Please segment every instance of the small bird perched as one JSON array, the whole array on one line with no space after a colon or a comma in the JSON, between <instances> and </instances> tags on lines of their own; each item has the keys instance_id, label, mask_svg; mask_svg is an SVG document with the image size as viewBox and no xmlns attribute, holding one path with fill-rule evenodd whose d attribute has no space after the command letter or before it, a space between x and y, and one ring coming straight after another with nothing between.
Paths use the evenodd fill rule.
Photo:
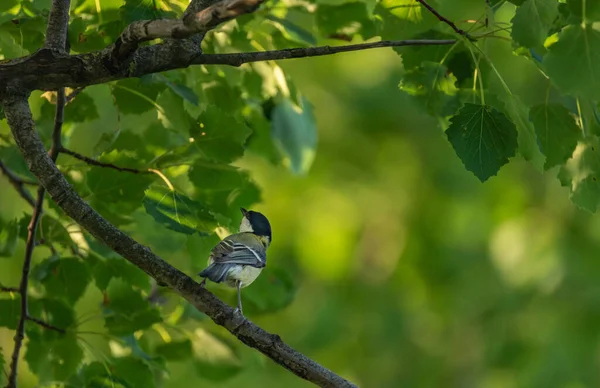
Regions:
<instances>
[{"instance_id":1,"label":"small bird perched","mask_svg":"<svg viewBox=\"0 0 600 388\"><path fill-rule=\"evenodd\" d=\"M238 302L236 310L243 314L241 298L241 288L247 287L257 278L266 264L266 251L271 242L272 236L271 227L267 218L261 213L240 208L243 216L238 233L228 236L213 248L208 259L208 266L197 275L204 278L201 285L205 285L207 278L216 283L223 282L231 287L236 287L238 292Z\"/></svg>"}]
</instances>

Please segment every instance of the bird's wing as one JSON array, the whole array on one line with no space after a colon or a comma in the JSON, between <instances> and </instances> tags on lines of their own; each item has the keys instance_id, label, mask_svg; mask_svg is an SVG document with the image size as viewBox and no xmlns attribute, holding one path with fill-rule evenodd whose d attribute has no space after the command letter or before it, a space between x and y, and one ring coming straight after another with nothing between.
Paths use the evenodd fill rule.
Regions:
<instances>
[{"instance_id":1,"label":"bird's wing","mask_svg":"<svg viewBox=\"0 0 600 388\"><path fill-rule=\"evenodd\" d=\"M214 247L211 253L211 258L215 264L232 264L247 265L259 268L266 266L266 256L264 248L256 236L245 232L243 236L238 235L235 239L231 239L232 236L227 237Z\"/></svg>"}]
</instances>

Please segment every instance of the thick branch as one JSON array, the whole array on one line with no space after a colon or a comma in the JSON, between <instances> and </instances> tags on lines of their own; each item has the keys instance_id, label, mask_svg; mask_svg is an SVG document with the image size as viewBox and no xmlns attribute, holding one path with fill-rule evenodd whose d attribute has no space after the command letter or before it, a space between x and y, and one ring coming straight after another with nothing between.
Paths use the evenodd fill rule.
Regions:
<instances>
[{"instance_id":1,"label":"thick branch","mask_svg":"<svg viewBox=\"0 0 600 388\"><path fill-rule=\"evenodd\" d=\"M70 0L52 0L52 6L48 18L48 22L46 32L45 48L60 51L64 51L66 45L70 5Z\"/></svg>"},{"instance_id":2,"label":"thick branch","mask_svg":"<svg viewBox=\"0 0 600 388\"><path fill-rule=\"evenodd\" d=\"M99 167L110 168L122 172L128 172L136 174L149 174L153 172L146 170L142 170L118 166L110 163L101 162L78 153L63 147L60 151L62 153L67 154L90 165Z\"/></svg>"},{"instance_id":3,"label":"thick branch","mask_svg":"<svg viewBox=\"0 0 600 388\"><path fill-rule=\"evenodd\" d=\"M14 347L11 359L10 374L8 380L7 388L16 388L17 384L18 364L20 352L23 344L25 325L26 320L34 320L37 324L42 324L40 320L34 319L29 316L28 307L28 284L31 262L33 251L36 245L36 233L38 224L43 212L43 203L46 191L42 184L38 189L37 196L31 220L28 226L28 235L26 243L25 256L23 265L19 291L21 298L21 311L14 338ZM50 151L46 155L43 144L42 147L44 157L48 158L50 163L56 168L55 163L61 148L61 134L64 115L65 99L65 92L64 88L60 88L58 92L54 125L52 137L53 141ZM43 323L49 328L55 328L50 325Z\"/></svg>"},{"instance_id":4,"label":"thick branch","mask_svg":"<svg viewBox=\"0 0 600 388\"><path fill-rule=\"evenodd\" d=\"M48 156L35 130L31 112L27 102L27 96L16 96L3 100L6 117L14 137L32 172L39 180L59 207L92 235L152 277L159 283L167 285L212 319L216 323L224 327L245 344L256 349L295 374L322 387L355 387L351 383L288 346L276 335L268 333L239 314L234 313L233 309L225 304L189 277L172 266L111 224L87 204L74 190Z\"/></svg>"},{"instance_id":5,"label":"thick branch","mask_svg":"<svg viewBox=\"0 0 600 388\"><path fill-rule=\"evenodd\" d=\"M234 56L249 57L256 61L273 60L335 54L341 52L354 51L382 47L416 46L427 45L448 45L456 42L451 40L404 40L402 41L386 41L344 46L304 48L248 53L201 55L192 54L180 49L177 45L161 44L139 48L130 59L130 65L115 72L109 69L105 64L110 58L110 50L72 56L60 56L47 50L41 50L30 56L13 60L0 65L0 96L4 93L13 81L23 88L30 90L55 90L62 86L75 88L118 80L187 67L193 64L228 64L235 63ZM225 57L227 62L220 60ZM38 75L44 73L44 78Z\"/></svg>"},{"instance_id":6,"label":"thick branch","mask_svg":"<svg viewBox=\"0 0 600 388\"><path fill-rule=\"evenodd\" d=\"M36 183L23 180L13 172L0 160L0 171L6 176L10 183L20 195L23 199L27 201L31 206L35 206L35 201L29 192L25 187L26 184L36 184Z\"/></svg>"},{"instance_id":7,"label":"thick branch","mask_svg":"<svg viewBox=\"0 0 600 388\"><path fill-rule=\"evenodd\" d=\"M159 38L166 38L183 39L199 33L203 33L225 22L235 18L243 14L253 12L265 0L221 0L197 12L186 13L182 19L163 19L136 21L127 26L113 46L111 58L111 65L117 70L122 62L131 56L141 43Z\"/></svg>"},{"instance_id":8,"label":"thick branch","mask_svg":"<svg viewBox=\"0 0 600 388\"><path fill-rule=\"evenodd\" d=\"M382 41L340 46L325 46L276 50L260 52L216 54L205 54L194 60L194 64L203 64L240 66L245 63L262 61L291 59L329 55L345 52L355 51L386 47L414 46L429 45L450 45L456 43L456 40L406 40L402 41Z\"/></svg>"}]
</instances>

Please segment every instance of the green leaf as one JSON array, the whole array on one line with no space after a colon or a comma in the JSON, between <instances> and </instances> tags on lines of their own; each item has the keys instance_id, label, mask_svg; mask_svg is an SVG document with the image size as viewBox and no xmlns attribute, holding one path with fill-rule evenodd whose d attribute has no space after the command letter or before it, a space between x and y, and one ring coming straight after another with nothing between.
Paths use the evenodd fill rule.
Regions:
<instances>
[{"instance_id":1,"label":"green leaf","mask_svg":"<svg viewBox=\"0 0 600 388\"><path fill-rule=\"evenodd\" d=\"M595 136L589 136L582 141L575 152L573 156L561 169L559 173L559 178L563 185L570 187L571 191L571 199L577 206L590 212L595 213L600 203L600 139Z\"/></svg>"},{"instance_id":2,"label":"green leaf","mask_svg":"<svg viewBox=\"0 0 600 388\"><path fill-rule=\"evenodd\" d=\"M130 78L116 82L111 89L117 105L121 113L128 114L140 114L157 107L156 101L158 94L165 89L165 85L160 83L150 82L143 82L142 79L134 78Z\"/></svg>"},{"instance_id":3,"label":"green leaf","mask_svg":"<svg viewBox=\"0 0 600 388\"><path fill-rule=\"evenodd\" d=\"M582 17L584 13L584 3L585 5L585 9L586 23L591 23L595 21L600 21L600 2L592 0L567 0L568 7L573 14Z\"/></svg>"},{"instance_id":4,"label":"green leaf","mask_svg":"<svg viewBox=\"0 0 600 388\"><path fill-rule=\"evenodd\" d=\"M502 166L508 162L508 158L515 156L517 145L517 132L514 124L503 114L492 107L467 103L458 113L450 119L451 123L446 132L447 136L455 151L467 169L472 172L483 182L497 173Z\"/></svg>"},{"instance_id":5,"label":"green leaf","mask_svg":"<svg viewBox=\"0 0 600 388\"><path fill-rule=\"evenodd\" d=\"M207 380L218 382L225 381L237 375L242 369L241 365L233 364L224 364L216 363L208 361L202 361L196 360L194 363L194 368L197 374L201 377Z\"/></svg>"},{"instance_id":6,"label":"green leaf","mask_svg":"<svg viewBox=\"0 0 600 388\"><path fill-rule=\"evenodd\" d=\"M232 116L214 106L209 106L201 115L198 120L200 126L191 133L200 152L206 158L218 162L230 163L243 155L245 142L252 131L244 124L239 122Z\"/></svg>"},{"instance_id":7,"label":"green leaf","mask_svg":"<svg viewBox=\"0 0 600 388\"><path fill-rule=\"evenodd\" d=\"M1 4L0 2L0 12L5 12L16 6L19 3L18 0L3 0ZM1 371L1 367L0 369Z\"/></svg>"},{"instance_id":8,"label":"green leaf","mask_svg":"<svg viewBox=\"0 0 600 388\"><path fill-rule=\"evenodd\" d=\"M581 130L577 125L572 115L564 106L556 104L547 105L541 104L531 108L530 113L530 119L534 126L540 142L540 147L542 151L546 156L545 170L549 169L554 166L563 164L572 156L578 142L581 138Z\"/></svg>"},{"instance_id":9,"label":"green leaf","mask_svg":"<svg viewBox=\"0 0 600 388\"><path fill-rule=\"evenodd\" d=\"M555 0L526 0L521 6L517 8L515 15L512 20L512 29L511 36L515 42L525 47L538 47L542 46L554 21L558 15L558 2Z\"/></svg>"},{"instance_id":10,"label":"green leaf","mask_svg":"<svg viewBox=\"0 0 600 388\"><path fill-rule=\"evenodd\" d=\"M83 360L83 351L77 342L77 338L75 333L62 334L51 340L45 339L39 332L31 331L28 334L27 350L24 357L28 364L30 369L38 378L40 384L58 381L63 381L67 379L76 372L79 365Z\"/></svg>"},{"instance_id":11,"label":"green leaf","mask_svg":"<svg viewBox=\"0 0 600 388\"><path fill-rule=\"evenodd\" d=\"M148 275L140 269L121 257L109 258L91 256L87 259L94 262L91 266L96 286L101 290L106 290L110 282L114 278L118 278L124 280L129 284L144 290L148 290L150 288L150 284Z\"/></svg>"},{"instance_id":12,"label":"green leaf","mask_svg":"<svg viewBox=\"0 0 600 388\"><path fill-rule=\"evenodd\" d=\"M293 300L296 294L297 288L292 276L289 272L282 268L271 265L267 265L258 278L248 287L243 289L242 296L244 308L244 312L249 315L271 313L278 311L288 306Z\"/></svg>"},{"instance_id":13,"label":"green leaf","mask_svg":"<svg viewBox=\"0 0 600 388\"><path fill-rule=\"evenodd\" d=\"M207 266L207 261L211 251L220 241L220 238L214 233L207 236L192 235L187 238L186 247L188 253L192 261L192 264L194 271L199 272Z\"/></svg>"},{"instance_id":14,"label":"green leaf","mask_svg":"<svg viewBox=\"0 0 600 388\"><path fill-rule=\"evenodd\" d=\"M209 212L207 208L183 194L163 186L154 185L147 189L143 201L146 212L154 218L159 223L165 226L169 229L186 234L193 234L197 232L204 234L210 233L216 226L216 222L213 217Z\"/></svg>"},{"instance_id":15,"label":"green leaf","mask_svg":"<svg viewBox=\"0 0 600 388\"><path fill-rule=\"evenodd\" d=\"M65 120L75 122L83 122L99 118L98 110L97 109L93 98L88 95L84 90L74 98L65 108Z\"/></svg>"},{"instance_id":16,"label":"green leaf","mask_svg":"<svg viewBox=\"0 0 600 388\"><path fill-rule=\"evenodd\" d=\"M316 22L321 34L327 37L338 35L346 35L351 36L354 34L359 34L365 39L375 35L375 27L374 22L370 19L366 4L363 2L349 2L339 5L335 5L319 4L316 13Z\"/></svg>"},{"instance_id":17,"label":"green leaf","mask_svg":"<svg viewBox=\"0 0 600 388\"><path fill-rule=\"evenodd\" d=\"M414 97L423 104L430 115L437 115L443 117L454 114L460 107L460 102L458 96L458 90L455 85L457 79L449 72L446 67L438 63L430 62L425 62L419 67L406 72L399 86L402 91Z\"/></svg>"},{"instance_id":18,"label":"green leaf","mask_svg":"<svg viewBox=\"0 0 600 388\"><path fill-rule=\"evenodd\" d=\"M118 223L125 223L130 221L130 214L141 206L144 195L144 191L152 181L154 175L144 174L136 174L128 172L123 172L108 168L93 166L86 175L86 182L88 187L93 195L91 199L91 205L103 215L113 222ZM117 151L102 156L99 161L112 164L120 167L139 168L139 163L134 159Z\"/></svg>"},{"instance_id":19,"label":"green leaf","mask_svg":"<svg viewBox=\"0 0 600 388\"><path fill-rule=\"evenodd\" d=\"M159 113L158 117L163 126L183 134L188 135L190 131L195 125L193 118L189 115L184 107L184 102L182 98L170 89L168 89L160 93L160 94L156 101L157 109ZM164 129L159 127L154 130L164 131Z\"/></svg>"},{"instance_id":20,"label":"green leaf","mask_svg":"<svg viewBox=\"0 0 600 388\"><path fill-rule=\"evenodd\" d=\"M113 279L108 286L106 293L107 301L105 305L106 310L105 315L105 326L112 335L123 336L134 333L136 331L146 329L154 324L162 321L160 312L149 304L148 300L142 296L140 292L135 290L128 284L124 281Z\"/></svg>"},{"instance_id":21,"label":"green leaf","mask_svg":"<svg viewBox=\"0 0 600 388\"><path fill-rule=\"evenodd\" d=\"M284 161L295 174L305 174L309 171L315 156L317 141L317 129L315 124L311 106L306 99L302 97L302 106L298 107L287 98L274 107L271 115L272 127L272 136L275 143L284 157Z\"/></svg>"},{"instance_id":22,"label":"green leaf","mask_svg":"<svg viewBox=\"0 0 600 388\"><path fill-rule=\"evenodd\" d=\"M5 224L0 218L0 257L12 257L14 254L17 245L20 232L20 223L16 220L12 220Z\"/></svg>"},{"instance_id":23,"label":"green leaf","mask_svg":"<svg viewBox=\"0 0 600 388\"><path fill-rule=\"evenodd\" d=\"M285 38L289 40L294 42L299 43L306 45L313 46L317 44L316 38L308 31L289 20L280 18L276 16L270 14L265 16L265 19L269 20L275 26L279 29Z\"/></svg>"},{"instance_id":24,"label":"green leaf","mask_svg":"<svg viewBox=\"0 0 600 388\"><path fill-rule=\"evenodd\" d=\"M45 34L46 18L38 16L34 17L22 17L11 20L1 25L0 26L0 31L5 31L9 33L17 44L30 53L32 53L40 48L40 42L43 42ZM28 53L18 53L24 55Z\"/></svg>"},{"instance_id":25,"label":"green leaf","mask_svg":"<svg viewBox=\"0 0 600 388\"><path fill-rule=\"evenodd\" d=\"M147 363L146 363L138 358L130 357L116 358L112 364L114 373L120 380L124 381L126 386L135 387L146 387L151 388L155 387L155 383L154 376Z\"/></svg>"},{"instance_id":26,"label":"green leaf","mask_svg":"<svg viewBox=\"0 0 600 388\"><path fill-rule=\"evenodd\" d=\"M5 327L11 330L15 330L18 322L21 309L20 306L20 297L16 296L15 298L7 299L0 299L0 327Z\"/></svg>"},{"instance_id":27,"label":"green leaf","mask_svg":"<svg viewBox=\"0 0 600 388\"><path fill-rule=\"evenodd\" d=\"M199 98L195 91L184 84L174 81L173 81L162 74L152 74L147 77L152 77L152 79L165 84L174 92L180 97L185 100L194 105L199 105Z\"/></svg>"},{"instance_id":28,"label":"green leaf","mask_svg":"<svg viewBox=\"0 0 600 388\"><path fill-rule=\"evenodd\" d=\"M155 353L159 354L167 359L172 361L183 360L189 360L192 356L192 344L190 339L185 339L178 341L173 341L166 343L158 345L155 349Z\"/></svg>"},{"instance_id":29,"label":"green leaf","mask_svg":"<svg viewBox=\"0 0 600 388\"><path fill-rule=\"evenodd\" d=\"M549 77L564 93L579 97L585 97L594 100L600 100L600 67L596 65L600 62L600 25L588 25L584 28L580 25L570 25L563 29L559 36L559 40L549 47L549 53L544 57L543 64Z\"/></svg>"},{"instance_id":30,"label":"green leaf","mask_svg":"<svg viewBox=\"0 0 600 388\"><path fill-rule=\"evenodd\" d=\"M382 38L394 40L404 36L409 37L430 30L439 25L439 21L416 0L383 0L378 2L374 10L374 13L380 21L379 26L379 32ZM429 4L437 10L437 1L428 1Z\"/></svg>"},{"instance_id":31,"label":"green leaf","mask_svg":"<svg viewBox=\"0 0 600 388\"><path fill-rule=\"evenodd\" d=\"M530 162L541 172L545 162L544 154L540 151L538 139L533 125L529 119L529 108L522 102L518 96L505 94L500 96L500 100L504 103L504 112L512 120L516 127L518 134L518 138L519 152L524 159Z\"/></svg>"},{"instance_id":32,"label":"green leaf","mask_svg":"<svg viewBox=\"0 0 600 388\"><path fill-rule=\"evenodd\" d=\"M150 0L125 0L125 4L120 9L123 21L125 24L129 24L134 21L141 20L150 20L164 18L174 17L176 16L174 12L166 12L157 7L157 2Z\"/></svg>"},{"instance_id":33,"label":"green leaf","mask_svg":"<svg viewBox=\"0 0 600 388\"><path fill-rule=\"evenodd\" d=\"M44 261L39 265L45 268L44 274L39 279L44 286L48 295L59 298L63 298L71 304L74 304L84 293L91 278L91 274L87 265L79 259L74 258L62 258L58 260L51 258Z\"/></svg>"}]
</instances>

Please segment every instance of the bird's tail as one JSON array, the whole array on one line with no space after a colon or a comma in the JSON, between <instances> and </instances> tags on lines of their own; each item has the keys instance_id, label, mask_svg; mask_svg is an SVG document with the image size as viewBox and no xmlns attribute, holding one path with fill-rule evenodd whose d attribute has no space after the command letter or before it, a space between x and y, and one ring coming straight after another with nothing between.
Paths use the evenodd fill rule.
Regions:
<instances>
[{"instance_id":1,"label":"bird's tail","mask_svg":"<svg viewBox=\"0 0 600 388\"><path fill-rule=\"evenodd\" d=\"M225 278L229 269L229 265L221 264L217 264L213 263L206 268L198 274L200 277L207 278L216 283L222 282Z\"/></svg>"}]
</instances>

